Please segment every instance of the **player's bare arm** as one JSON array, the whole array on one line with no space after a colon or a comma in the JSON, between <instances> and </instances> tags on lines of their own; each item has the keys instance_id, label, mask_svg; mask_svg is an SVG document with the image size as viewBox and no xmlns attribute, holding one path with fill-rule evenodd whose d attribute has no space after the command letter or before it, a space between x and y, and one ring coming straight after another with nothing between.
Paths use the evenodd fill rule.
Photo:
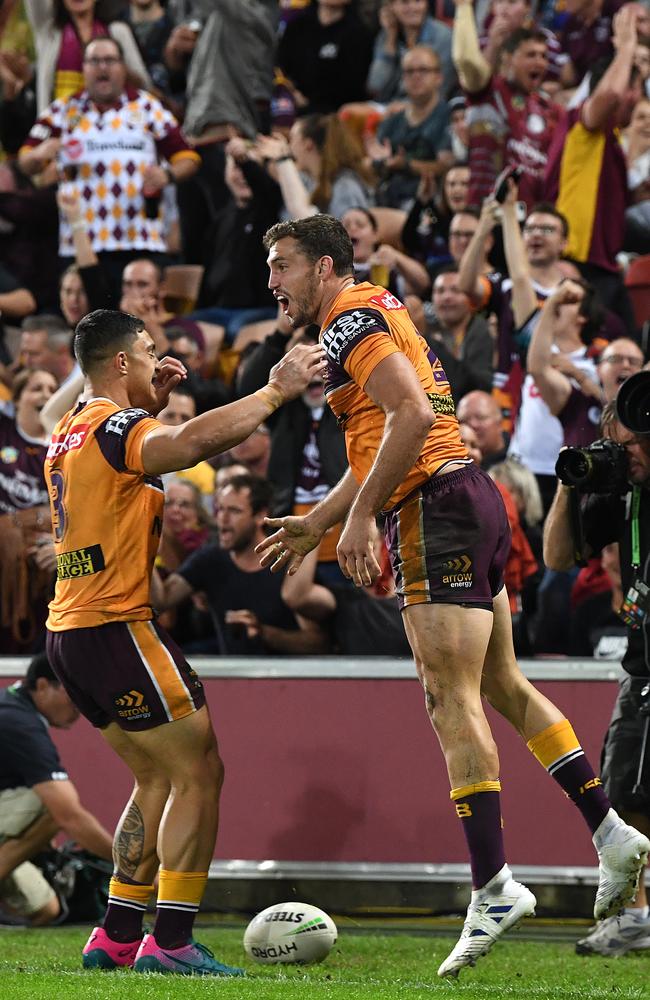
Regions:
<instances>
[{"instance_id":1,"label":"player's bare arm","mask_svg":"<svg viewBox=\"0 0 650 1000\"><path fill-rule=\"evenodd\" d=\"M382 360L373 371L364 388L365 392L384 413L386 417L382 441L371 469L355 499L337 548L338 559L342 570L358 586L368 585L379 576L380 568L373 551L373 541L376 530L375 519L396 488L405 478L419 457L422 447L435 420L435 415L413 367L403 354L392 354Z\"/></svg>"},{"instance_id":2,"label":"player's bare arm","mask_svg":"<svg viewBox=\"0 0 650 1000\"><path fill-rule=\"evenodd\" d=\"M325 365L322 349L317 345L297 345L272 368L267 385L250 396L202 414L177 427L161 426L152 431L145 439L142 453L144 469L147 474L158 475L183 469L228 450L245 439L273 412L286 401L294 398L304 391L311 380L323 374ZM178 382L175 372L170 378L173 388Z\"/></svg>"},{"instance_id":3,"label":"player's bare arm","mask_svg":"<svg viewBox=\"0 0 650 1000\"><path fill-rule=\"evenodd\" d=\"M255 551L261 555L260 564L264 567L270 566L273 573L288 566L288 575L293 575L302 563L304 556L317 547L327 529L344 520L360 487L349 468L344 476L325 498L305 516L288 516L280 518L265 518L265 524L277 530L257 546Z\"/></svg>"}]
</instances>

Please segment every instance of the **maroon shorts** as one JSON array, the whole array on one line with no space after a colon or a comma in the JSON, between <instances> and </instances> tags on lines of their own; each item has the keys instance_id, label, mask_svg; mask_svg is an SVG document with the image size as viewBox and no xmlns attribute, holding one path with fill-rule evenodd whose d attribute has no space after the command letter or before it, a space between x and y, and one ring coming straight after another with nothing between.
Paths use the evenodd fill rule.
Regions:
<instances>
[{"instance_id":1,"label":"maroon shorts","mask_svg":"<svg viewBox=\"0 0 650 1000\"><path fill-rule=\"evenodd\" d=\"M390 553L400 607L426 603L445 603L471 606L493 610L493 599L502 588L504 568L510 551L511 536L505 508L500 494L493 482L478 466L472 464L454 472L431 478L386 515L384 529L386 543Z\"/></svg>"},{"instance_id":2,"label":"maroon shorts","mask_svg":"<svg viewBox=\"0 0 650 1000\"><path fill-rule=\"evenodd\" d=\"M124 730L136 731L150 729L181 718L201 708L205 702L204 686L186 661L180 649L155 620L146 621L114 622L100 626L74 629L58 632L48 631L46 648L49 662L72 700L86 718L96 727L103 728L115 721Z\"/></svg>"}]
</instances>

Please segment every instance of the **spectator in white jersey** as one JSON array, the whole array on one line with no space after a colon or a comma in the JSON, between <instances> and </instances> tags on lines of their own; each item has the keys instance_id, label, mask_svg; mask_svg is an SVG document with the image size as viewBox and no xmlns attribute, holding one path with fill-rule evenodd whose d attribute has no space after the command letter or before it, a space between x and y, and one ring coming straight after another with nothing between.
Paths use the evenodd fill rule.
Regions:
<instances>
[{"instance_id":1,"label":"spectator in white jersey","mask_svg":"<svg viewBox=\"0 0 650 1000\"><path fill-rule=\"evenodd\" d=\"M85 47L83 64L84 90L66 99L54 101L40 116L19 153L20 168L29 175L37 175L54 162L61 176L78 191L83 213L78 225L85 225L94 251L98 256L112 286L116 286L126 263L136 255L165 255L164 222L161 207L161 193L166 184L186 181L197 169L201 158L187 144L174 117L149 93L129 88L122 50L115 38L98 38ZM59 254L69 263L74 255L74 232L63 214L60 220Z\"/></svg>"}]
</instances>

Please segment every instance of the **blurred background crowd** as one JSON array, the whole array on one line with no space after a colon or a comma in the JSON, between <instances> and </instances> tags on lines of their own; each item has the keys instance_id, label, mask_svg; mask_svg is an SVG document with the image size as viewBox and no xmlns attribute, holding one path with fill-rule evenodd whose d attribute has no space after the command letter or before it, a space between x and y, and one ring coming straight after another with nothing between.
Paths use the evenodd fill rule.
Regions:
<instances>
[{"instance_id":1,"label":"blurred background crowd","mask_svg":"<svg viewBox=\"0 0 650 1000\"><path fill-rule=\"evenodd\" d=\"M172 425L260 388L274 363L297 341L317 338L317 328L291 330L268 290L263 234L275 221L327 211L341 219L353 242L358 280L381 284L406 304L420 333L440 358L451 383L464 440L473 459L490 471L504 497L514 539L506 576L519 654L620 657L626 630L615 614L622 598L615 545L572 573L549 572L542 563L542 526L555 489L555 461L563 445L582 447L600 437L600 413L624 379L647 363L650 308L650 3L610 0L235 0L1 0L0 13L0 653L33 653L43 648L45 615L56 569L42 466L54 426L84 388L71 349L73 327L92 308L121 308L143 318L160 354L180 357L190 373L159 418ZM334 528L292 579L261 571L254 548L264 535L264 516L304 512L325 496L347 468L343 438L317 381L229 454L169 478L157 569L166 603L161 620L188 654L276 654L409 655L384 551L378 554L386 571L371 589L356 591L338 570ZM567 277L583 288L582 301L566 304L556 296ZM496 188L507 166L519 168L513 181Z\"/></svg>"}]
</instances>

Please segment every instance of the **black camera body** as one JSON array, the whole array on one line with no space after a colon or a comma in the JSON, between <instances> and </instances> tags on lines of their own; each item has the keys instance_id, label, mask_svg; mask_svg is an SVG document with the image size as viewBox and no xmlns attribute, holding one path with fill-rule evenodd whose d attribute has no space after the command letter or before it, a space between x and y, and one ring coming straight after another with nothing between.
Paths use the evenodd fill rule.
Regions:
<instances>
[{"instance_id":1,"label":"black camera body","mask_svg":"<svg viewBox=\"0 0 650 1000\"><path fill-rule=\"evenodd\" d=\"M564 485L574 487L579 493L590 493L623 495L629 491L627 454L624 447L609 439L600 439L583 448L569 447L560 452L555 469L557 477Z\"/></svg>"},{"instance_id":2,"label":"black camera body","mask_svg":"<svg viewBox=\"0 0 650 1000\"><path fill-rule=\"evenodd\" d=\"M650 371L642 370L624 380L618 391L615 404L618 418L623 425L637 435L650 435Z\"/></svg>"}]
</instances>

